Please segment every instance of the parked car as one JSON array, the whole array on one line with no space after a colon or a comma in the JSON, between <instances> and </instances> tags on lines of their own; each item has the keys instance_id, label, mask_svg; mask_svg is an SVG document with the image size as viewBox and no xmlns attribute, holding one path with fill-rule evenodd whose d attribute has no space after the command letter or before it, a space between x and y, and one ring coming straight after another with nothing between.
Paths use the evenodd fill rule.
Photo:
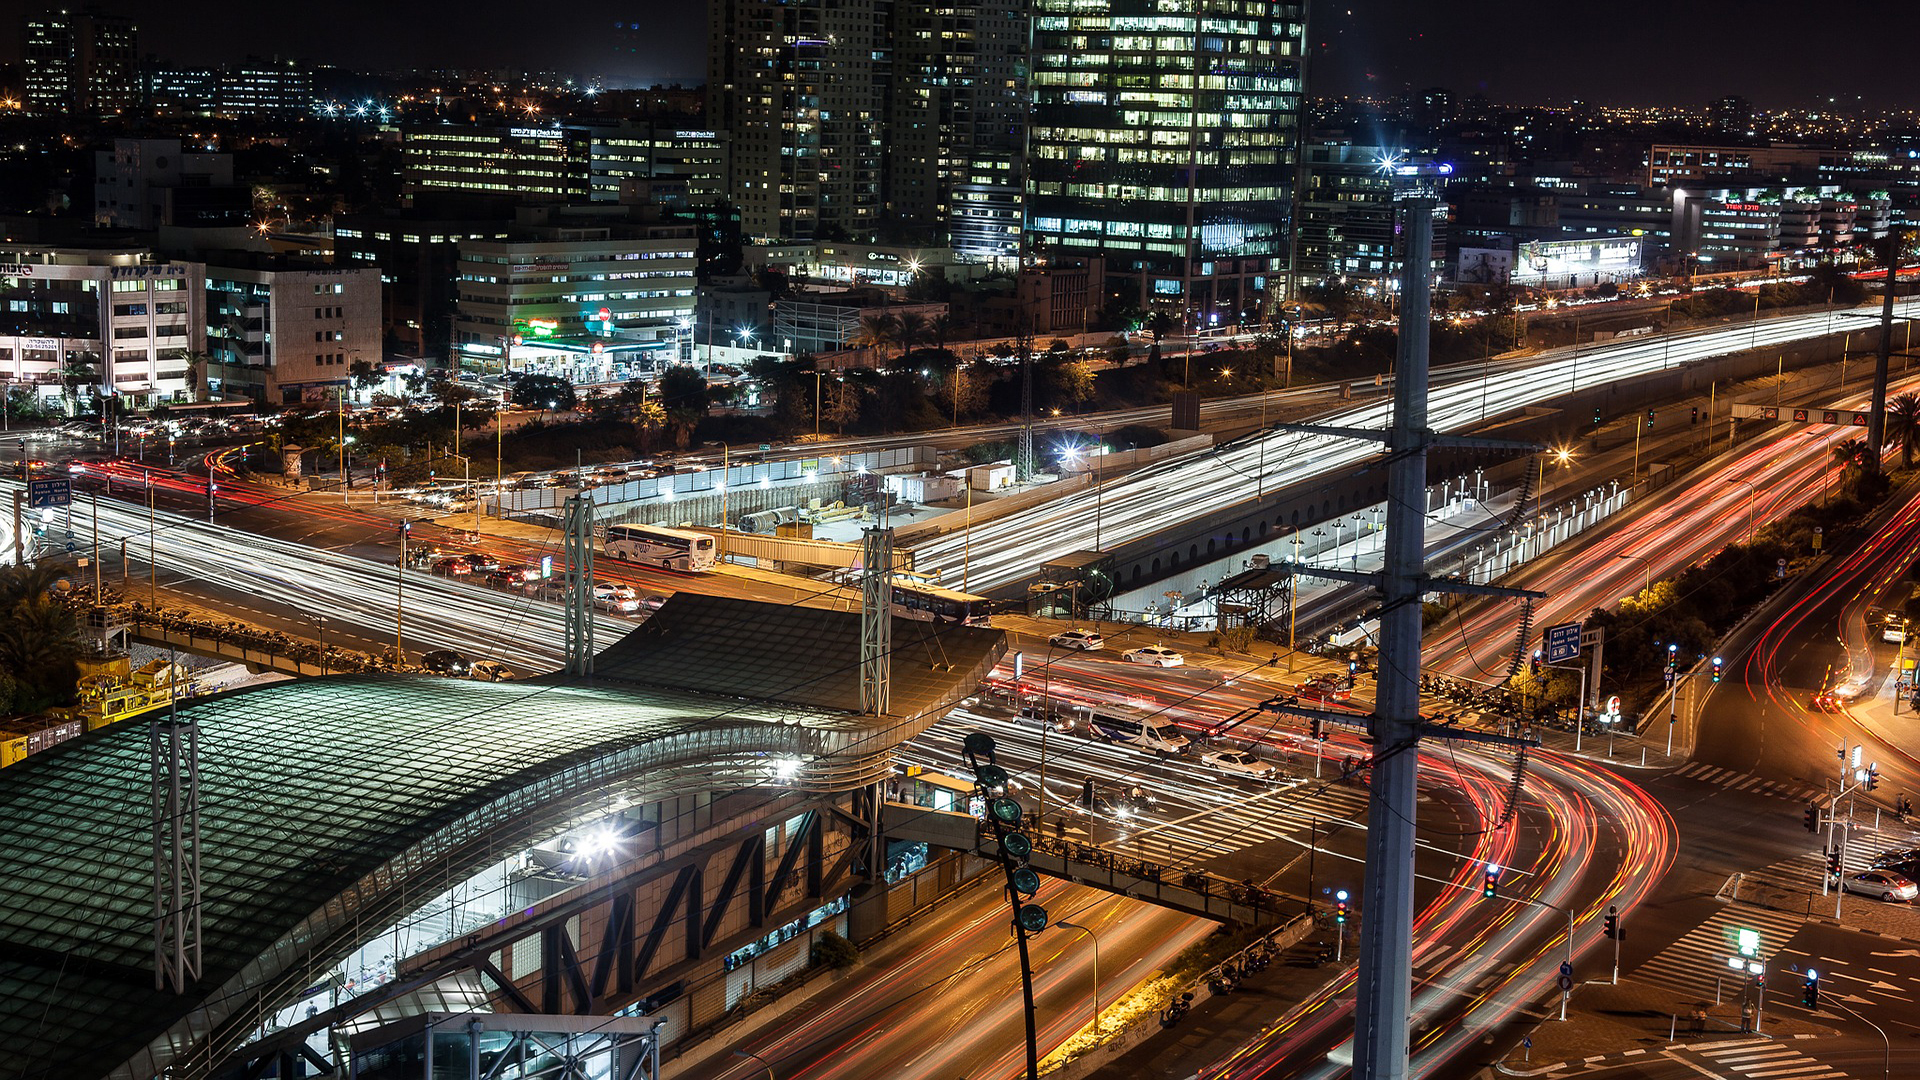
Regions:
<instances>
[{"instance_id":1,"label":"parked car","mask_svg":"<svg viewBox=\"0 0 1920 1080\"><path fill-rule=\"evenodd\" d=\"M516 677L512 671L499 661L481 658L470 663L469 678L478 681L515 681Z\"/></svg>"},{"instance_id":2,"label":"parked car","mask_svg":"<svg viewBox=\"0 0 1920 1080\"><path fill-rule=\"evenodd\" d=\"M1271 779L1278 772L1273 765L1258 758L1250 751L1238 750L1224 750L1203 755L1201 759L1202 764L1225 771L1262 779Z\"/></svg>"},{"instance_id":3,"label":"parked car","mask_svg":"<svg viewBox=\"0 0 1920 1080\"><path fill-rule=\"evenodd\" d=\"M1104 643L1102 636L1093 630L1085 629L1071 629L1050 637L1049 643L1055 647L1085 651L1093 651L1101 649Z\"/></svg>"},{"instance_id":4,"label":"parked car","mask_svg":"<svg viewBox=\"0 0 1920 1080\"><path fill-rule=\"evenodd\" d=\"M1888 870L1869 870L1845 876L1842 882L1843 888L1848 892L1875 897L1883 901L1900 902L1910 902L1920 895L1920 888L1912 880Z\"/></svg>"},{"instance_id":5,"label":"parked car","mask_svg":"<svg viewBox=\"0 0 1920 1080\"><path fill-rule=\"evenodd\" d=\"M430 673L462 678L469 677L471 666L468 660L460 654L451 650L434 650L422 655L421 666Z\"/></svg>"},{"instance_id":6,"label":"parked car","mask_svg":"<svg viewBox=\"0 0 1920 1080\"><path fill-rule=\"evenodd\" d=\"M1132 649L1122 654L1122 659L1127 662L1160 667L1172 667L1184 665L1185 661L1183 653L1162 646L1152 645Z\"/></svg>"}]
</instances>

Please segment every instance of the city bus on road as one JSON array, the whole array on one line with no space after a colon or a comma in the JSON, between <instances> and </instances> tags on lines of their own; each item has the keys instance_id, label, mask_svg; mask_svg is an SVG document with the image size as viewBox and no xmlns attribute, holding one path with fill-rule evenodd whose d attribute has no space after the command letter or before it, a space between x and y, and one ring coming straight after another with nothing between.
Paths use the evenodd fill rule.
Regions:
<instances>
[{"instance_id":1,"label":"city bus on road","mask_svg":"<svg viewBox=\"0 0 1920 1080\"><path fill-rule=\"evenodd\" d=\"M716 539L709 534L648 524L616 524L607 526L603 552L609 557L645 565L687 572L710 572L716 564Z\"/></svg>"},{"instance_id":2,"label":"city bus on road","mask_svg":"<svg viewBox=\"0 0 1920 1080\"><path fill-rule=\"evenodd\" d=\"M896 575L892 581L891 607L894 614L904 618L941 623L959 623L978 626L989 626L990 602L987 598L941 587L915 577Z\"/></svg>"}]
</instances>

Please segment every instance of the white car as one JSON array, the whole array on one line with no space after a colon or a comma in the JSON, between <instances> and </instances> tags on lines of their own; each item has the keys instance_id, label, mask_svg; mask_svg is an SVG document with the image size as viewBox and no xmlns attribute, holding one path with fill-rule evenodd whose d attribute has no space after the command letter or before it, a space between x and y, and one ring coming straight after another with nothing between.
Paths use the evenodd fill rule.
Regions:
<instances>
[{"instance_id":1,"label":"white car","mask_svg":"<svg viewBox=\"0 0 1920 1080\"><path fill-rule=\"evenodd\" d=\"M1130 650L1122 654L1122 659L1128 662L1160 667L1174 667L1184 665L1184 654L1158 645L1142 647Z\"/></svg>"},{"instance_id":2,"label":"white car","mask_svg":"<svg viewBox=\"0 0 1920 1080\"><path fill-rule=\"evenodd\" d=\"M471 662L469 676L471 680L496 682L505 681L514 681L516 677L512 671L498 661L483 659Z\"/></svg>"},{"instance_id":3,"label":"white car","mask_svg":"<svg viewBox=\"0 0 1920 1080\"><path fill-rule=\"evenodd\" d=\"M1848 875L1843 880L1843 888L1848 892L1875 897L1883 901L1902 902L1912 902L1920 892L1920 886L1900 875L1886 870L1871 870Z\"/></svg>"},{"instance_id":4,"label":"white car","mask_svg":"<svg viewBox=\"0 0 1920 1080\"><path fill-rule=\"evenodd\" d=\"M1104 643L1102 636L1093 630L1083 629L1072 629L1052 636L1049 640L1050 645L1061 648L1093 651L1101 649Z\"/></svg>"},{"instance_id":5,"label":"white car","mask_svg":"<svg viewBox=\"0 0 1920 1080\"><path fill-rule=\"evenodd\" d=\"M1236 750L1223 750L1203 755L1201 759L1202 764L1225 771L1269 780L1278 772L1273 765L1258 758L1250 751Z\"/></svg>"},{"instance_id":6,"label":"white car","mask_svg":"<svg viewBox=\"0 0 1920 1080\"><path fill-rule=\"evenodd\" d=\"M593 587L593 599L595 603L609 610L624 613L633 613L639 609L640 601L634 590L628 587L607 582L597 582Z\"/></svg>"}]
</instances>

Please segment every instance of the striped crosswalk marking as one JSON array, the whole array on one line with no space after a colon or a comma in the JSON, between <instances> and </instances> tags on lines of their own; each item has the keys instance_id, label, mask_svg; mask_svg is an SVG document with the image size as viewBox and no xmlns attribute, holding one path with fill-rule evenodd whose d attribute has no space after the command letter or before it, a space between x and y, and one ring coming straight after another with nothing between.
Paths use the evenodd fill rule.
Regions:
<instances>
[{"instance_id":1,"label":"striped crosswalk marking","mask_svg":"<svg viewBox=\"0 0 1920 1080\"><path fill-rule=\"evenodd\" d=\"M1793 1046L1765 1040L1742 1040L1735 1042L1669 1050L1669 1055L1683 1060L1704 1059L1710 1070L1704 1075L1749 1080L1838 1080L1849 1076L1846 1072L1816 1061Z\"/></svg>"},{"instance_id":2,"label":"striped crosswalk marking","mask_svg":"<svg viewBox=\"0 0 1920 1080\"><path fill-rule=\"evenodd\" d=\"M1713 992L1717 978L1724 978L1727 985L1738 987L1738 977L1729 970L1728 959L1738 954L1739 931L1745 929L1759 932L1762 956L1770 955L1786 944L1806 921L1800 914L1733 906L1723 910L1631 972L1632 978L1686 995L1698 996Z\"/></svg>"},{"instance_id":3,"label":"striped crosswalk marking","mask_svg":"<svg viewBox=\"0 0 1920 1080\"><path fill-rule=\"evenodd\" d=\"M1674 775L1735 790L1790 799L1805 799L1818 797L1821 793L1801 782L1772 780L1720 767L1694 762L1674 771Z\"/></svg>"}]
</instances>

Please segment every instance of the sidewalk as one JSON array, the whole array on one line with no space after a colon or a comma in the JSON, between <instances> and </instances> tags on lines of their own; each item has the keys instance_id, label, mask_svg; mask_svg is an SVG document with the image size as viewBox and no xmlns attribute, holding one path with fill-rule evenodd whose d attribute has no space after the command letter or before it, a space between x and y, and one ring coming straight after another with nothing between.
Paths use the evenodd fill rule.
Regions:
<instances>
[{"instance_id":1,"label":"sidewalk","mask_svg":"<svg viewBox=\"0 0 1920 1080\"><path fill-rule=\"evenodd\" d=\"M1780 1040L1834 1037L1839 1030L1819 1023L1780 1015L1770 1008L1762 1014L1762 1035L1741 1032L1741 1003L1733 996L1716 1005L1711 999L1696 1000L1624 978L1615 986L1604 980L1576 984L1565 1023L1558 1020L1558 993L1530 1014L1539 1020L1527 1037L1532 1045L1518 1048L1492 1064L1501 1073L1514 1076L1536 1076L1628 1060L1636 1056L1658 1053L1672 1046L1705 1045L1729 1039L1749 1040L1764 1037Z\"/></svg>"}]
</instances>

